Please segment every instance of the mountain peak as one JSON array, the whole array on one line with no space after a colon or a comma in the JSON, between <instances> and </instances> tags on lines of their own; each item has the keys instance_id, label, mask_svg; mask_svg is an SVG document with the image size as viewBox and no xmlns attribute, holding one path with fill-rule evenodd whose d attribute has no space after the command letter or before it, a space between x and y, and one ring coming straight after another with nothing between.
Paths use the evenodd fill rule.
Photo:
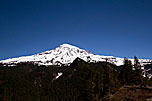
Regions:
<instances>
[{"instance_id":1,"label":"mountain peak","mask_svg":"<svg viewBox=\"0 0 152 101\"><path fill-rule=\"evenodd\" d=\"M114 57L108 56L102 56L94 54L86 50L78 48L78 47L65 43L56 48L52 50L47 51L34 55L30 56L26 56L15 58L13 58L1 61L0 62L1 63L10 65L11 64L16 64L22 62L30 62L41 65L63 65L61 64L67 65L71 64L76 58L79 58L87 62L92 62L107 61L113 63L117 65L122 65L124 60L123 58ZM151 60L140 59L140 61L143 65L143 63L151 62ZM129 59L132 61L133 61L133 59Z\"/></svg>"},{"instance_id":2,"label":"mountain peak","mask_svg":"<svg viewBox=\"0 0 152 101\"><path fill-rule=\"evenodd\" d=\"M65 43L59 46L66 47L71 47L72 45Z\"/></svg>"},{"instance_id":3,"label":"mountain peak","mask_svg":"<svg viewBox=\"0 0 152 101\"><path fill-rule=\"evenodd\" d=\"M79 48L70 44L65 43L61 45L58 47L62 47L75 48Z\"/></svg>"}]
</instances>

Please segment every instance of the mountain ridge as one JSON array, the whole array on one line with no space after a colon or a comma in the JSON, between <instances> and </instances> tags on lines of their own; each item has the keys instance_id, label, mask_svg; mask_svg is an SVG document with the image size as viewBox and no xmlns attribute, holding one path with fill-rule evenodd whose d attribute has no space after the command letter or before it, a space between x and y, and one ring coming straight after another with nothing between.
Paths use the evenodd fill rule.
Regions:
<instances>
[{"instance_id":1,"label":"mountain ridge","mask_svg":"<svg viewBox=\"0 0 152 101\"><path fill-rule=\"evenodd\" d=\"M32 62L39 65L47 65L45 66L54 65L60 65L58 66L64 65L68 65L72 63L76 58L79 58L87 62L94 62L107 61L114 64L118 66L121 65L123 65L124 58L116 57L112 56L108 56L98 55L90 52L90 51L78 48L78 47L65 43L54 49L50 50L35 54L36 55L27 56L23 56L15 58L12 58L0 61L0 63L8 65L14 64L12 66L21 62ZM148 59L139 59L139 61L141 64L142 65L152 63L152 60ZM133 64L134 59L128 59L131 60Z\"/></svg>"}]
</instances>

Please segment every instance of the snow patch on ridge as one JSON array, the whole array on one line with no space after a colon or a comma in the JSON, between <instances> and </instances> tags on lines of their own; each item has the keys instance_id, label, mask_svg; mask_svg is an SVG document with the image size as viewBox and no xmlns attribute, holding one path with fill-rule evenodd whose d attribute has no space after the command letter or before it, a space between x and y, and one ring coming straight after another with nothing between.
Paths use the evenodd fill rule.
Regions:
<instances>
[{"instance_id":1,"label":"snow patch on ridge","mask_svg":"<svg viewBox=\"0 0 152 101\"><path fill-rule=\"evenodd\" d=\"M64 73L58 73L58 76L57 74L56 79L57 79Z\"/></svg>"}]
</instances>

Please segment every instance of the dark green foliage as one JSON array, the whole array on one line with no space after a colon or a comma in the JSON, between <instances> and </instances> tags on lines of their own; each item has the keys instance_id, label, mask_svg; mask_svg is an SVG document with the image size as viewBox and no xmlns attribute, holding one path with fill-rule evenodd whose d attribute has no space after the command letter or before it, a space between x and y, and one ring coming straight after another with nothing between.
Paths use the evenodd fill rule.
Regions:
<instances>
[{"instance_id":1,"label":"dark green foliage","mask_svg":"<svg viewBox=\"0 0 152 101\"><path fill-rule=\"evenodd\" d=\"M134 73L135 78L134 82L137 84L141 84L143 80L142 77L142 71L141 66L139 62L139 61L135 55L134 59L134 63L135 75Z\"/></svg>"},{"instance_id":2,"label":"dark green foliage","mask_svg":"<svg viewBox=\"0 0 152 101\"><path fill-rule=\"evenodd\" d=\"M105 73L104 80L104 88L105 90L104 89L105 94L107 94L114 93L120 86L120 82L118 80L118 75L113 68L109 65L108 64L106 70L105 68L105 72L104 75Z\"/></svg>"},{"instance_id":3,"label":"dark green foliage","mask_svg":"<svg viewBox=\"0 0 152 101\"><path fill-rule=\"evenodd\" d=\"M106 62L92 63L88 63L78 58L69 66L64 66L60 67L52 66L47 67L34 65L30 63L21 63L14 67L1 66L0 71L0 101L100 101L106 98L111 94L115 93L119 88L121 86L120 83L123 85L128 84L134 84L138 83L141 79L141 74L138 62L136 61L138 65L132 65L131 62L126 59L125 58L124 65L119 67L115 65ZM62 71L63 75L62 76L55 80L55 76ZM133 70L134 67L138 69ZM134 83L135 81L136 79L138 82ZM142 80L147 80L148 79L144 79Z\"/></svg>"},{"instance_id":4,"label":"dark green foliage","mask_svg":"<svg viewBox=\"0 0 152 101\"><path fill-rule=\"evenodd\" d=\"M130 60L129 60L125 58L124 61L124 65L123 65L119 75L120 81L122 85L128 84L126 85L130 84L129 85L134 83L133 79L134 77L133 73L134 74L133 66Z\"/></svg>"},{"instance_id":5,"label":"dark green foliage","mask_svg":"<svg viewBox=\"0 0 152 101\"><path fill-rule=\"evenodd\" d=\"M121 70L119 74L119 79L122 85L140 85L140 84L148 82L148 80L146 76L144 79L143 74L143 72L141 68L141 66L136 56L135 55L134 61L134 65L132 65L131 61L125 58L124 61L124 65L121 66L122 69Z\"/></svg>"}]
</instances>

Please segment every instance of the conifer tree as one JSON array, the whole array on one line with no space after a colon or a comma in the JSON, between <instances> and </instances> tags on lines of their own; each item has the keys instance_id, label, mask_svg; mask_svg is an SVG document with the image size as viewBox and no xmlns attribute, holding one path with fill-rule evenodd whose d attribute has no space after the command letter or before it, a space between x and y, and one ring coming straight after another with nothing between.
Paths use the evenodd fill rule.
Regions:
<instances>
[{"instance_id":1,"label":"conifer tree","mask_svg":"<svg viewBox=\"0 0 152 101\"><path fill-rule=\"evenodd\" d=\"M95 93L96 93L95 97L96 101L99 101L103 96L104 90L103 92L104 88L103 90L104 85L104 81L103 83L104 77L104 71L102 67L100 67L97 69L97 73L95 81L96 82Z\"/></svg>"},{"instance_id":2,"label":"conifer tree","mask_svg":"<svg viewBox=\"0 0 152 101\"><path fill-rule=\"evenodd\" d=\"M133 67L131 61L126 58L124 58L124 64L121 69L119 76L120 81L122 85L128 84L132 84L133 80L132 82L133 74Z\"/></svg>"},{"instance_id":3,"label":"conifer tree","mask_svg":"<svg viewBox=\"0 0 152 101\"><path fill-rule=\"evenodd\" d=\"M135 55L134 58L134 66L135 70L140 69L141 69L141 66L139 61L137 57Z\"/></svg>"},{"instance_id":4,"label":"conifer tree","mask_svg":"<svg viewBox=\"0 0 152 101\"><path fill-rule=\"evenodd\" d=\"M135 75L134 73L135 81L134 79L135 84L141 84L142 83L142 79L143 75L142 77L142 71L140 63L137 57L135 55L134 59L134 63Z\"/></svg>"},{"instance_id":5,"label":"conifer tree","mask_svg":"<svg viewBox=\"0 0 152 101\"><path fill-rule=\"evenodd\" d=\"M107 67L105 68L104 79L104 91L105 95L115 92L116 89L119 88L119 83L118 78L116 73L115 75L115 70L109 65L107 63Z\"/></svg>"}]
</instances>

